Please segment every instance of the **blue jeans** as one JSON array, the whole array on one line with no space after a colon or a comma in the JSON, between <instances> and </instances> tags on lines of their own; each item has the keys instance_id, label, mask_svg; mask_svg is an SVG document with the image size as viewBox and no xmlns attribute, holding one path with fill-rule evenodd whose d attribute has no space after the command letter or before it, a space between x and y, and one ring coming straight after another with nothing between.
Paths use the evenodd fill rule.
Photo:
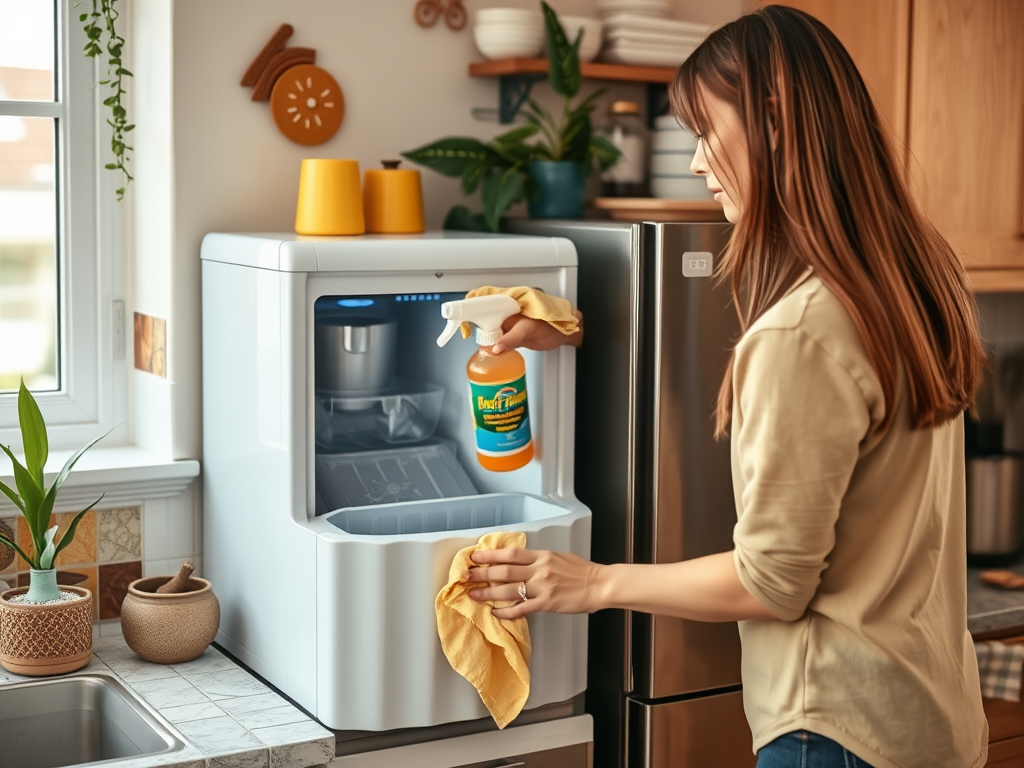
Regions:
<instances>
[{"instance_id":1,"label":"blue jeans","mask_svg":"<svg viewBox=\"0 0 1024 768\"><path fill-rule=\"evenodd\" d=\"M763 747L757 752L757 768L871 768L871 766L858 758L834 741L823 736L807 731L796 731L781 736Z\"/></svg>"}]
</instances>

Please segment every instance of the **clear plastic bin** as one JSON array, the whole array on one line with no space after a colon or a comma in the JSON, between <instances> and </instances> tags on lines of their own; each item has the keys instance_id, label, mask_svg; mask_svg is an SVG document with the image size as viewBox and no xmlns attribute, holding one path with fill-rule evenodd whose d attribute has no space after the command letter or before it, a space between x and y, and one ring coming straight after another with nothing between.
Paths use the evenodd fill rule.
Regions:
<instances>
[{"instance_id":1,"label":"clear plastic bin","mask_svg":"<svg viewBox=\"0 0 1024 768\"><path fill-rule=\"evenodd\" d=\"M486 494L467 498L436 500L413 503L385 505L370 508L339 511L326 518L331 524L348 533L362 535L393 535L455 531L479 528L489 528L522 524L566 514L565 509L533 497L514 494Z\"/></svg>"},{"instance_id":2,"label":"clear plastic bin","mask_svg":"<svg viewBox=\"0 0 1024 768\"><path fill-rule=\"evenodd\" d=\"M444 388L429 383L400 379L395 379L387 389L372 393L337 393L318 390L315 397L315 438L318 447L333 452L351 451L420 443L430 438L436 428L444 398Z\"/></svg>"},{"instance_id":3,"label":"clear plastic bin","mask_svg":"<svg viewBox=\"0 0 1024 768\"><path fill-rule=\"evenodd\" d=\"M344 508L476 495L477 490L456 457L455 443L436 440L428 445L355 453L318 455L316 459L316 515Z\"/></svg>"}]
</instances>

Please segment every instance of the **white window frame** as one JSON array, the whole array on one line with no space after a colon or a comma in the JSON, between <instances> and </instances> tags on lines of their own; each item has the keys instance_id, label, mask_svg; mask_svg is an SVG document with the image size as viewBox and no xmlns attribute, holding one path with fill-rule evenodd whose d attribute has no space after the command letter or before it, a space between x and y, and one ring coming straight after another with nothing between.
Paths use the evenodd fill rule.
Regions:
<instances>
[{"instance_id":1,"label":"white window frame","mask_svg":"<svg viewBox=\"0 0 1024 768\"><path fill-rule=\"evenodd\" d=\"M126 350L130 345L126 322L114 329L113 299L124 296L123 224L121 205L116 202L115 190L122 180L118 174L101 168L110 152L110 131L105 119L109 110L101 104L110 88L96 84L107 71L105 60L85 58L83 49L87 41L78 17L85 5L74 8L74 0L55 0L57 63L56 98L53 102L0 101L0 115L56 118L56 185L58 205L58 258L57 277L60 288L58 315L60 390L34 394L47 423L50 449L74 449L113 429L101 445L108 447L129 443ZM20 451L16 393L0 395L0 442ZM128 29L128 14L121 12L120 27ZM117 329L122 347L115 352L113 341Z\"/></svg>"}]
</instances>

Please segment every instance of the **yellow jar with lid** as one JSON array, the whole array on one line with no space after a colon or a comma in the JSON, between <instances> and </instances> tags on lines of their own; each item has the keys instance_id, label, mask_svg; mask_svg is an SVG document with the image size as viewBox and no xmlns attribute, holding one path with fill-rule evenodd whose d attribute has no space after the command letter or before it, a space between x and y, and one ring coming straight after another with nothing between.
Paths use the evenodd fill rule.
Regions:
<instances>
[{"instance_id":1,"label":"yellow jar with lid","mask_svg":"<svg viewBox=\"0 0 1024 768\"><path fill-rule=\"evenodd\" d=\"M419 170L399 169L400 160L382 161L383 169L369 169L365 172L363 184L363 203L367 233L386 234L411 234L424 232L425 227L421 178Z\"/></svg>"},{"instance_id":2,"label":"yellow jar with lid","mask_svg":"<svg viewBox=\"0 0 1024 768\"><path fill-rule=\"evenodd\" d=\"M620 150L621 156L617 163L601 175L603 195L609 197L643 197L646 193L646 130L641 120L639 103L630 101L615 101L610 106L608 119L599 131Z\"/></svg>"}]
</instances>

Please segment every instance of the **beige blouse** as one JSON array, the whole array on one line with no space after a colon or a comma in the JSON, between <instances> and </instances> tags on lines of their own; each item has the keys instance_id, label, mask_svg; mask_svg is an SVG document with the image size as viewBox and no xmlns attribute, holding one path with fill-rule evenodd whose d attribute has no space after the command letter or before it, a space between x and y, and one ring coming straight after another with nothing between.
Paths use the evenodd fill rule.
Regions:
<instances>
[{"instance_id":1,"label":"beige blouse","mask_svg":"<svg viewBox=\"0 0 1024 768\"><path fill-rule=\"evenodd\" d=\"M731 460L738 518L734 533L735 564L743 585L779 619L740 622L744 705L757 750L785 732L804 729L829 737L877 768L982 766L987 759L988 726L982 708L976 657L966 623L965 489L962 417L937 429L911 430L905 388L892 427L879 436L875 429L886 413L881 386L847 311L818 278L810 274L751 327L736 348Z\"/></svg>"}]
</instances>

